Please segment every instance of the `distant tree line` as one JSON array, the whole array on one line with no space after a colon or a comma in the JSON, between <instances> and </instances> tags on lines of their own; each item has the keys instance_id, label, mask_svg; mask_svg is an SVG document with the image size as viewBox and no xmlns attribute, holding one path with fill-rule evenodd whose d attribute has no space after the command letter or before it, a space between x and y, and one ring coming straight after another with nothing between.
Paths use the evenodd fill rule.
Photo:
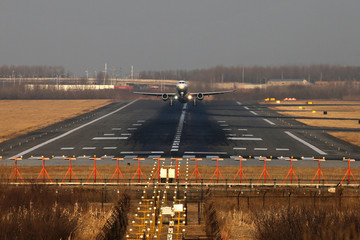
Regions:
<instances>
[{"instance_id":1,"label":"distant tree line","mask_svg":"<svg viewBox=\"0 0 360 240\"><path fill-rule=\"evenodd\" d=\"M244 66L230 67L218 66L207 69L187 70L159 71L143 71L139 73L139 78L144 79L162 79L185 80L196 82L241 82L257 84L265 83L268 79L305 79L311 82L322 81L360 81L360 66L323 65L311 65L307 66L291 65L285 65L283 66L260 66L242 67Z\"/></svg>"},{"instance_id":2,"label":"distant tree line","mask_svg":"<svg viewBox=\"0 0 360 240\"><path fill-rule=\"evenodd\" d=\"M18 77L29 78L36 78L53 77L55 78L60 76L63 77L67 77L71 74L70 73L66 73L64 67L60 66L48 66L44 65L34 66L27 66L23 65L19 66L10 65L10 66L6 65L2 65L1 67L0 65L0 78Z\"/></svg>"}]
</instances>

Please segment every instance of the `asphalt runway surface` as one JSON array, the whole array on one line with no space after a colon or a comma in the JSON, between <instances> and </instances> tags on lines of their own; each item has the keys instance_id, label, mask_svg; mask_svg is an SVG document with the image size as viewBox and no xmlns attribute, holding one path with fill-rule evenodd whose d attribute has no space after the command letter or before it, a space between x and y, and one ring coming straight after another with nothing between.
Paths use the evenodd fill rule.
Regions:
<instances>
[{"instance_id":1,"label":"asphalt runway surface","mask_svg":"<svg viewBox=\"0 0 360 240\"><path fill-rule=\"evenodd\" d=\"M276 160L282 156L286 158L294 157L300 160L303 156L302 166L317 166L312 158L325 158L329 160L342 160L343 157L360 159L360 155L357 147L326 134L329 131L344 131L344 129L310 127L296 121L291 117L283 116L276 112L254 102L224 101L210 101L198 102L198 105L176 103L173 107L168 106L167 102L151 100L138 100L130 102L118 102L70 120L65 121L18 138L0 144L3 157L2 164L12 164L7 158L24 156L19 165L42 165L38 158L43 156L52 158L46 163L52 165L67 165L62 156L74 156L78 159L72 165L91 165L92 161L88 158L95 156L103 158L98 164L116 164L112 157L122 157L126 159L121 164L136 164L133 158L139 157L146 158L143 164L153 164L153 158L165 156L169 162L171 157L186 158L200 157L204 159L198 164L215 165L214 158L224 158L220 165L238 165L234 158L241 156L245 158L251 157L252 161L247 161L247 165L261 165L260 157L273 158L272 165L277 166L288 166L287 162L283 160ZM347 166L342 161L332 166Z\"/></svg>"}]
</instances>

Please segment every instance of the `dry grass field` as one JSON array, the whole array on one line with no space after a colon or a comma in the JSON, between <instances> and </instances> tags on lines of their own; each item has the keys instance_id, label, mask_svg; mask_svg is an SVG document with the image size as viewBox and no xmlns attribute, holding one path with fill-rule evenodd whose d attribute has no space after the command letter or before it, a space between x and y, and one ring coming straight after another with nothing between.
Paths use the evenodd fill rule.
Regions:
<instances>
[{"instance_id":1,"label":"dry grass field","mask_svg":"<svg viewBox=\"0 0 360 240\"><path fill-rule=\"evenodd\" d=\"M332 127L347 128L360 129L360 125L358 121L360 118L360 101L328 101L324 100L314 101L310 101L314 104L307 104L307 101L299 101L289 102L287 106L275 106L271 108L280 112L281 114L294 117L310 117L325 118L323 119L295 119L298 121L310 126L327 127ZM360 133L356 132L331 132L330 135L351 143L355 145L360 146ZM324 104L326 106L316 106L316 105ZM334 120L333 118L343 118L338 120ZM324 111L328 111L325 116ZM298 106L293 106L295 104Z\"/></svg>"},{"instance_id":2,"label":"dry grass field","mask_svg":"<svg viewBox=\"0 0 360 240\"><path fill-rule=\"evenodd\" d=\"M85 113L109 104L112 100L0 100L0 142L10 139L53 124Z\"/></svg>"}]
</instances>

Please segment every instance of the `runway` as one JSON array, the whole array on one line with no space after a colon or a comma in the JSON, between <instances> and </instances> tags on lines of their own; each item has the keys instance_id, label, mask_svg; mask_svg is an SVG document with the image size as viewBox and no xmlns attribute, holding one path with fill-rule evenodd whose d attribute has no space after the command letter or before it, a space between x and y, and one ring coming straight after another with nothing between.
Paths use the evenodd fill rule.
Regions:
<instances>
[{"instance_id":1,"label":"runway","mask_svg":"<svg viewBox=\"0 0 360 240\"><path fill-rule=\"evenodd\" d=\"M7 162L6 158L23 156L22 165L38 165L42 161L34 160L41 156L52 157L51 164L66 164L61 156L74 156L78 158L75 164L91 163L88 159L95 155L104 159L103 164L112 163L111 157L124 157L127 162L132 162L134 157L143 157L152 162L154 157L173 157L190 158L199 157L206 158L209 165L216 164L210 159L217 158L230 159L220 164L234 165L239 163L231 159L240 155L244 157L257 159L261 156L276 159L282 156L307 159L324 157L329 160L340 160L344 157L360 159L357 147L328 135L325 131L339 131L343 129L325 129L306 126L287 116L283 116L265 107L254 102L224 101L210 101L198 102L198 106L176 103L172 108L164 101L140 100L129 102L121 102L115 103L91 113L46 128L16 139L0 144L0 148L3 152L3 163Z\"/></svg>"}]
</instances>

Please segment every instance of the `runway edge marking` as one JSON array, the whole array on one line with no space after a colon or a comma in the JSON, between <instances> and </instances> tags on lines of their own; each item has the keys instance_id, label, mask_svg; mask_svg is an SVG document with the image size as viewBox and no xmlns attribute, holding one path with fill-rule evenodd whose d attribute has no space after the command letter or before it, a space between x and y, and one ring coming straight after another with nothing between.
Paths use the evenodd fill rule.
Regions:
<instances>
[{"instance_id":1,"label":"runway edge marking","mask_svg":"<svg viewBox=\"0 0 360 240\"><path fill-rule=\"evenodd\" d=\"M107 117L125 108L138 101L138 99L135 100L121 107L114 111L100 117L82 125L74 129L70 130L69 131L58 136L48 140L44 142L26 150L11 157L12 158L16 158L22 156L35 150L48 144L64 137L76 131L94 123Z\"/></svg>"},{"instance_id":2,"label":"runway edge marking","mask_svg":"<svg viewBox=\"0 0 360 240\"><path fill-rule=\"evenodd\" d=\"M311 144L300 138L296 136L290 132L288 131L284 131L285 133L294 139L300 142L309 147L318 153L322 155L327 155L327 153L323 151Z\"/></svg>"}]
</instances>

